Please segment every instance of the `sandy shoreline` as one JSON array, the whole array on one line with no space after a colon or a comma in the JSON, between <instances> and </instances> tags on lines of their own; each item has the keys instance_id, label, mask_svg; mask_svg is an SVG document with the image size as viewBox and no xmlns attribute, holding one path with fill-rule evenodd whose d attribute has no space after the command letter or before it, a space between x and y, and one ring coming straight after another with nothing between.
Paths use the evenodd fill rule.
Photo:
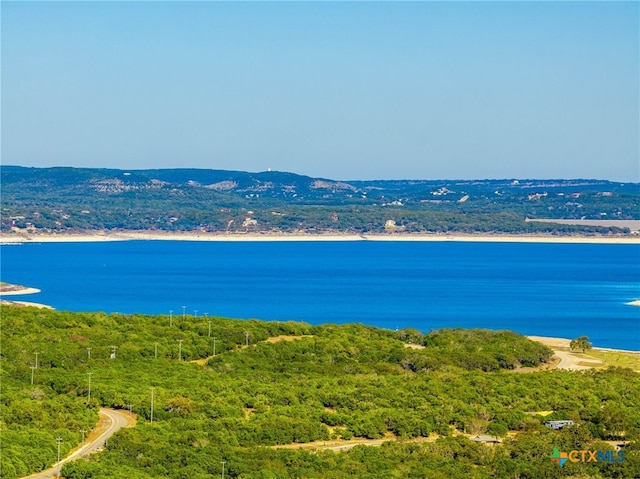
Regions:
<instances>
[{"instance_id":1,"label":"sandy shoreline","mask_svg":"<svg viewBox=\"0 0 640 479\"><path fill-rule=\"evenodd\" d=\"M549 337L541 336L525 336L530 340L538 342L553 349L564 348L569 349L571 340L566 338ZM601 347L593 346L593 350L604 351L611 351L627 353L640 354L640 351L631 350L627 350L612 348L605 348Z\"/></svg>"},{"instance_id":2,"label":"sandy shoreline","mask_svg":"<svg viewBox=\"0 0 640 479\"><path fill-rule=\"evenodd\" d=\"M147 240L194 241L259 242L289 241L293 242L308 241L404 241L427 242L494 242L517 243L568 243L611 244L640 244L640 236L576 236L477 234L372 234L361 235L355 234L322 234L282 233L256 234L258 233L237 234L187 232L183 233L145 232L132 232L101 232L81 234L34 234L24 235L12 234L0 236L0 243L7 245L14 245L24 243L77 242L93 242Z\"/></svg>"},{"instance_id":3,"label":"sandy shoreline","mask_svg":"<svg viewBox=\"0 0 640 479\"><path fill-rule=\"evenodd\" d=\"M54 310L55 308L45 304L32 302L20 301L14 301L0 300L0 304L13 305L24 306L40 308L41 309L45 309Z\"/></svg>"}]
</instances>

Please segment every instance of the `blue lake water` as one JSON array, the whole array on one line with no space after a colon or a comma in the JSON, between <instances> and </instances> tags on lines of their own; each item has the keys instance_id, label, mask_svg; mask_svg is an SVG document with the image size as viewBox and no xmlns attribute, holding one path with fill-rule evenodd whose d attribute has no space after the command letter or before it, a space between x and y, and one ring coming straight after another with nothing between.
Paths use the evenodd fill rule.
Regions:
<instances>
[{"instance_id":1,"label":"blue lake water","mask_svg":"<svg viewBox=\"0 0 640 479\"><path fill-rule=\"evenodd\" d=\"M28 244L1 247L1 280L42 289L42 293L12 298L48 304L59 310L162 314L181 315L185 305L187 314L278 320L299 320L314 324L356 322L392 329L410 327L425 331L446 327L510 329L519 333L572 338L586 334L596 346L640 350L640 308L624 304L640 298L640 245L432 242L218 242L130 241L125 242Z\"/></svg>"}]
</instances>

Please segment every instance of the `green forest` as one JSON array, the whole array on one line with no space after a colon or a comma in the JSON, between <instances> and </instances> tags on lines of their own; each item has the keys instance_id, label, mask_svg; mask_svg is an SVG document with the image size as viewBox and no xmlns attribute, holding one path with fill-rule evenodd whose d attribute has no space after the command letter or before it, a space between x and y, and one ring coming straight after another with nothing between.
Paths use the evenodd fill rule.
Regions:
<instances>
[{"instance_id":1,"label":"green forest","mask_svg":"<svg viewBox=\"0 0 640 479\"><path fill-rule=\"evenodd\" d=\"M121 170L89 168L30 168L14 166L0 166L2 193L0 231L25 234L100 231L141 231L227 233L317 233L382 234L505 233L512 234L597 235L630 234L627 226L581 226L525 221L529 219L566 219L629 220L640 219L640 184L592 180L430 180L336 181L274 171L258 173L203 169Z\"/></svg>"},{"instance_id":2,"label":"green forest","mask_svg":"<svg viewBox=\"0 0 640 479\"><path fill-rule=\"evenodd\" d=\"M219 477L223 460L227 478L518 478L640 478L640 376L630 369L614 368L599 371L573 372L545 368L553 352L546 347L510 331L446 329L424 333L414 330L387 330L356 324L312 324L188 316L160 316L62 312L6 305L0 307L2 330L0 416L1 438L0 477L10 479L21 477L55 464L59 436L63 455L81 442L81 431L95 427L100 406L133 411L137 416L137 426L118 431L101 453L63 465L63 478L199 479ZM614 451L614 442L629 441L619 462L567 462L561 467L550 459L555 449ZM344 451L294 447L318 441L355 441L362 438L386 440L380 447L360 445ZM573 425L556 431L543 424L551 420L573 420ZM472 440L477 434L497 437L501 443L489 446ZM153 422L151 418L151 388L154 392Z\"/></svg>"}]
</instances>

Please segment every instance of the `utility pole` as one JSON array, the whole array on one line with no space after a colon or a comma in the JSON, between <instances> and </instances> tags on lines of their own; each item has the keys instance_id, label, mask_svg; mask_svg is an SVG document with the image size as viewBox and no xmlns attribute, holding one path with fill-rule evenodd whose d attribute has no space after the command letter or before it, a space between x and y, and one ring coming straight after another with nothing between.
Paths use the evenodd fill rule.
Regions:
<instances>
[{"instance_id":1,"label":"utility pole","mask_svg":"<svg viewBox=\"0 0 640 479\"><path fill-rule=\"evenodd\" d=\"M151 408L150 423L153 423L153 419L154 403L154 387L151 387Z\"/></svg>"},{"instance_id":2,"label":"utility pole","mask_svg":"<svg viewBox=\"0 0 640 479\"><path fill-rule=\"evenodd\" d=\"M183 360L182 359L181 356L181 348L183 340L182 339L178 339L180 340L177 340L179 344L179 361Z\"/></svg>"},{"instance_id":3,"label":"utility pole","mask_svg":"<svg viewBox=\"0 0 640 479\"><path fill-rule=\"evenodd\" d=\"M194 311L194 317L197 317L198 310L196 308Z\"/></svg>"},{"instance_id":4,"label":"utility pole","mask_svg":"<svg viewBox=\"0 0 640 479\"><path fill-rule=\"evenodd\" d=\"M91 347L87 347L88 359L92 358L91 357L91 352L92 348Z\"/></svg>"},{"instance_id":5,"label":"utility pole","mask_svg":"<svg viewBox=\"0 0 640 479\"><path fill-rule=\"evenodd\" d=\"M117 346L111 345L112 351L110 357L111 359L115 359L116 357L116 352Z\"/></svg>"},{"instance_id":6,"label":"utility pole","mask_svg":"<svg viewBox=\"0 0 640 479\"><path fill-rule=\"evenodd\" d=\"M157 359L157 352L158 344L156 341L154 344L155 348L154 349L154 358Z\"/></svg>"},{"instance_id":7,"label":"utility pole","mask_svg":"<svg viewBox=\"0 0 640 479\"><path fill-rule=\"evenodd\" d=\"M31 366L31 386L33 386L34 382L34 371L36 368L36 366Z\"/></svg>"},{"instance_id":8,"label":"utility pole","mask_svg":"<svg viewBox=\"0 0 640 479\"><path fill-rule=\"evenodd\" d=\"M226 461L221 461L222 465L222 479L224 479L225 469L225 467Z\"/></svg>"},{"instance_id":9,"label":"utility pole","mask_svg":"<svg viewBox=\"0 0 640 479\"><path fill-rule=\"evenodd\" d=\"M211 320L208 320L208 337L211 337L211 324L212 324Z\"/></svg>"},{"instance_id":10,"label":"utility pole","mask_svg":"<svg viewBox=\"0 0 640 479\"><path fill-rule=\"evenodd\" d=\"M91 398L91 375L94 373L90 372L88 374L87 372L88 378L88 400L92 399Z\"/></svg>"},{"instance_id":11,"label":"utility pole","mask_svg":"<svg viewBox=\"0 0 640 479\"><path fill-rule=\"evenodd\" d=\"M183 312L183 320L186 319L186 306L182 306Z\"/></svg>"},{"instance_id":12,"label":"utility pole","mask_svg":"<svg viewBox=\"0 0 640 479\"><path fill-rule=\"evenodd\" d=\"M132 404L130 403L128 403L128 407L130 414L130 418L132 415Z\"/></svg>"},{"instance_id":13,"label":"utility pole","mask_svg":"<svg viewBox=\"0 0 640 479\"><path fill-rule=\"evenodd\" d=\"M85 442L85 436L86 430L82 429L84 430L79 431L82 433L82 443L81 450L85 449L84 448Z\"/></svg>"},{"instance_id":14,"label":"utility pole","mask_svg":"<svg viewBox=\"0 0 640 479\"><path fill-rule=\"evenodd\" d=\"M58 469L57 473L57 477L61 476L60 475L60 450L61 442L64 440L60 437L56 438L56 439L58 447L57 448L57 469Z\"/></svg>"},{"instance_id":15,"label":"utility pole","mask_svg":"<svg viewBox=\"0 0 640 479\"><path fill-rule=\"evenodd\" d=\"M38 358L39 352L35 352L35 367L37 370L38 366Z\"/></svg>"},{"instance_id":16,"label":"utility pole","mask_svg":"<svg viewBox=\"0 0 640 479\"><path fill-rule=\"evenodd\" d=\"M216 339L217 339L214 335L213 340L213 356L217 355L216 354Z\"/></svg>"},{"instance_id":17,"label":"utility pole","mask_svg":"<svg viewBox=\"0 0 640 479\"><path fill-rule=\"evenodd\" d=\"M173 326L172 316L173 314L173 310L168 311L170 312L170 326Z\"/></svg>"},{"instance_id":18,"label":"utility pole","mask_svg":"<svg viewBox=\"0 0 640 479\"><path fill-rule=\"evenodd\" d=\"M246 340L246 345L248 348L249 340L249 332L245 332Z\"/></svg>"}]
</instances>

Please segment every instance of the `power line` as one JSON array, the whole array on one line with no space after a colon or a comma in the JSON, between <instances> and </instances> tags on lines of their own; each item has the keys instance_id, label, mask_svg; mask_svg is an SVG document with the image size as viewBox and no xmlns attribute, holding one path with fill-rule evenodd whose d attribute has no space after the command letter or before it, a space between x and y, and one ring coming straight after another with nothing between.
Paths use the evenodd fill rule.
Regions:
<instances>
[{"instance_id":1,"label":"power line","mask_svg":"<svg viewBox=\"0 0 640 479\"><path fill-rule=\"evenodd\" d=\"M90 372L88 374L87 372L88 378L88 400L92 399L91 398L91 375L94 373Z\"/></svg>"},{"instance_id":2,"label":"power line","mask_svg":"<svg viewBox=\"0 0 640 479\"><path fill-rule=\"evenodd\" d=\"M151 387L151 410L150 419L150 423L153 423L153 419L154 403L154 387Z\"/></svg>"},{"instance_id":3,"label":"power line","mask_svg":"<svg viewBox=\"0 0 640 479\"><path fill-rule=\"evenodd\" d=\"M56 439L58 447L57 448L57 469L58 469L57 473L57 477L61 476L60 475L60 450L61 442L64 440L60 437L56 438Z\"/></svg>"}]
</instances>

